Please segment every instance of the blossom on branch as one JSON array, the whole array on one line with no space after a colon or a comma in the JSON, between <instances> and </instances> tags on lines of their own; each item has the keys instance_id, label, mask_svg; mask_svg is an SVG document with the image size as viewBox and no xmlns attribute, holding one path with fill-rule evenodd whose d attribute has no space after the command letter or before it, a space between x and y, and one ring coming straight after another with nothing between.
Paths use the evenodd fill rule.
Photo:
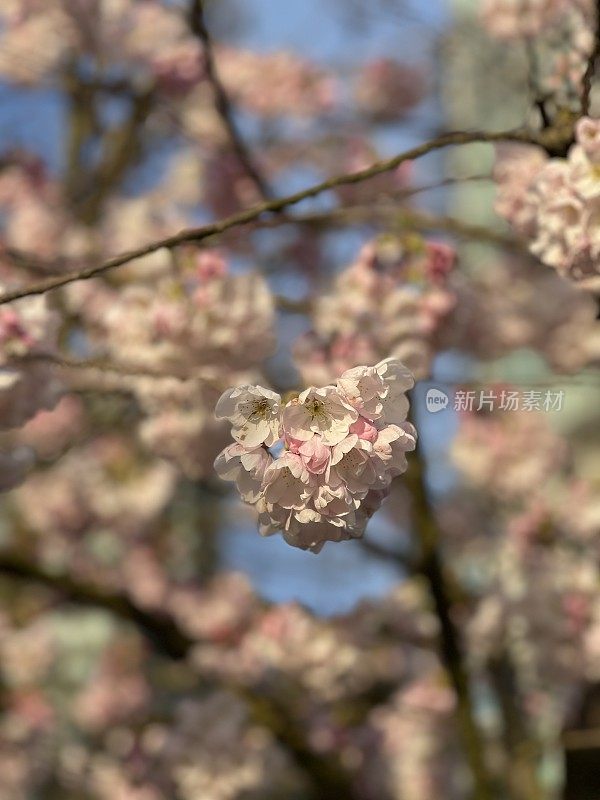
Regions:
<instances>
[{"instance_id":1,"label":"blossom on branch","mask_svg":"<svg viewBox=\"0 0 600 800\"><path fill-rule=\"evenodd\" d=\"M274 302L266 281L256 273L231 274L227 263L218 250L182 253L180 274L164 276L152 285L131 285L109 297L98 315L99 338L120 373L108 375L98 372L94 377L95 386L123 388L133 392L144 415L139 427L140 438L151 451L172 461L187 475L194 478L203 477L211 471L214 458L226 441L224 424L216 420L212 412L221 392L232 382L242 386L218 402L217 419L230 419L234 427L234 437L250 448L264 444L270 446L278 437L278 398L273 392L257 393L248 383L258 378L260 364L272 351L274 335Z\"/></svg>"},{"instance_id":2,"label":"blossom on branch","mask_svg":"<svg viewBox=\"0 0 600 800\"><path fill-rule=\"evenodd\" d=\"M559 273L585 288L594 289L600 280L600 158L598 143L600 136L600 119L581 118L576 127L576 142L571 148L566 158L552 158L544 161L535 150L519 150L516 163L511 148L501 154L496 174L500 189L497 211L511 222L517 231L528 240L530 249L543 263L556 269Z\"/></svg>"},{"instance_id":3,"label":"blossom on branch","mask_svg":"<svg viewBox=\"0 0 600 800\"><path fill-rule=\"evenodd\" d=\"M455 305L455 294L450 282L456 254L450 246L440 242L426 241L417 236L404 240L397 237L383 237L365 245L354 262L336 278L331 292L318 298L314 304L312 330L296 341L294 352L296 365L306 383L319 384L336 380L342 373L358 364L371 363L390 355L399 360L419 379L427 376L442 324Z\"/></svg>"}]
</instances>

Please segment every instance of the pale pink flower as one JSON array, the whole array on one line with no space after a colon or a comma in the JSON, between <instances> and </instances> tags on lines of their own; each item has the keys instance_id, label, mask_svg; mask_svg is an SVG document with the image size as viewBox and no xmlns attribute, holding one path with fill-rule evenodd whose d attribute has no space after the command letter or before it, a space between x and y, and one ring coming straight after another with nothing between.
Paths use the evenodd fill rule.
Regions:
<instances>
[{"instance_id":1,"label":"pale pink flower","mask_svg":"<svg viewBox=\"0 0 600 800\"><path fill-rule=\"evenodd\" d=\"M377 439L373 447L380 459L386 463L386 468L392 476L400 474L407 469L406 452L415 450L416 444L416 430L410 423L404 422L400 425L390 425L380 431Z\"/></svg>"},{"instance_id":2,"label":"pale pink flower","mask_svg":"<svg viewBox=\"0 0 600 800\"><path fill-rule=\"evenodd\" d=\"M311 479L309 472L300 456L290 452L284 452L281 456L272 462L266 471L264 477L264 498L267 503L280 506L285 509L300 509L305 506L307 497L310 492L309 483Z\"/></svg>"},{"instance_id":3,"label":"pale pink flower","mask_svg":"<svg viewBox=\"0 0 600 800\"><path fill-rule=\"evenodd\" d=\"M377 438L378 433L377 429L373 423L363 416L359 416L355 423L350 427L350 434L353 434L357 435L359 439L373 443Z\"/></svg>"},{"instance_id":4,"label":"pale pink flower","mask_svg":"<svg viewBox=\"0 0 600 800\"><path fill-rule=\"evenodd\" d=\"M272 391L259 386L241 386L241 387L229 389L223 393L217 404L215 413L218 419L225 418L232 422L232 435L239 442L250 448L256 447L264 443L268 446L272 445L279 439L281 404L281 399L279 395Z\"/></svg>"},{"instance_id":5,"label":"pale pink flower","mask_svg":"<svg viewBox=\"0 0 600 800\"><path fill-rule=\"evenodd\" d=\"M405 420L408 412L409 402L405 393L414 387L414 379L411 372L397 358L387 358L377 364L376 369L378 373L383 379L386 385L387 391L382 400L382 416L387 424L400 424Z\"/></svg>"},{"instance_id":6,"label":"pale pink flower","mask_svg":"<svg viewBox=\"0 0 600 800\"><path fill-rule=\"evenodd\" d=\"M306 441L290 439L288 443L290 452L300 455L307 469L314 474L321 474L325 472L329 464L331 456L331 447L328 447L319 437L313 437Z\"/></svg>"},{"instance_id":7,"label":"pale pink flower","mask_svg":"<svg viewBox=\"0 0 600 800\"><path fill-rule=\"evenodd\" d=\"M272 462L272 456L262 447L247 449L239 443L234 443L225 448L217 457L214 464L215 470L222 480L235 482L241 497L244 501L252 504L258 501L265 472Z\"/></svg>"},{"instance_id":8,"label":"pale pink flower","mask_svg":"<svg viewBox=\"0 0 600 800\"><path fill-rule=\"evenodd\" d=\"M344 447L345 441L335 447L332 459L332 466L329 476L329 480L333 486L339 486L346 487L353 496L360 497L366 495L370 488L377 483L380 475L377 469L378 465L372 457L372 449L364 449L356 446L356 441L352 442L352 437L348 438L348 446Z\"/></svg>"},{"instance_id":9,"label":"pale pink flower","mask_svg":"<svg viewBox=\"0 0 600 800\"><path fill-rule=\"evenodd\" d=\"M337 382L337 386L347 399L359 412L364 417L373 420L381 416L383 407L382 399L387 393L389 389L376 367L356 367L344 372Z\"/></svg>"},{"instance_id":10,"label":"pale pink flower","mask_svg":"<svg viewBox=\"0 0 600 800\"><path fill-rule=\"evenodd\" d=\"M571 149L568 162L570 170L569 174L570 184L575 191L584 201L596 199L600 197L600 163L591 159L588 154L582 146L576 146Z\"/></svg>"},{"instance_id":11,"label":"pale pink flower","mask_svg":"<svg viewBox=\"0 0 600 800\"><path fill-rule=\"evenodd\" d=\"M496 168L496 175L500 182L500 195L496 207L529 241L530 250L544 263L556 269L562 275L573 279L583 287L593 289L600 274L598 259L600 252L600 168L598 163L598 121L583 117L577 125L577 144L571 148L566 158L553 158L543 163L538 162L538 169L534 171L535 162L520 175L517 169Z\"/></svg>"},{"instance_id":12,"label":"pale pink flower","mask_svg":"<svg viewBox=\"0 0 600 800\"><path fill-rule=\"evenodd\" d=\"M307 440L318 434L322 436L324 444L335 445L348 435L350 426L357 420L358 414L341 393L333 385L322 388L310 388L301 393L297 400L292 401L284 408L282 418L283 428L289 437L300 440Z\"/></svg>"}]
</instances>

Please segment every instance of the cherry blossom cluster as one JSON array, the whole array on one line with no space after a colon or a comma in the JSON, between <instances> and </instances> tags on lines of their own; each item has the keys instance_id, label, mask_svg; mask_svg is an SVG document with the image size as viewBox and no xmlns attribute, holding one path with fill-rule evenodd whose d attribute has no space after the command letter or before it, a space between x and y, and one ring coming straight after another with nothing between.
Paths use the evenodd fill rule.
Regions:
<instances>
[{"instance_id":1,"label":"cherry blossom cluster","mask_svg":"<svg viewBox=\"0 0 600 800\"><path fill-rule=\"evenodd\" d=\"M52 469L35 473L14 495L26 527L40 536L40 549L42 553L46 547L57 553L56 542L49 541L52 537L77 541L85 549L86 541L91 542L98 531L112 529L123 539L137 536L152 523L171 498L176 472L170 465L161 460L145 461L137 454L128 450L129 440L117 435L106 435L94 439L82 446L72 448ZM69 554L66 547L63 555Z\"/></svg>"},{"instance_id":2,"label":"cherry blossom cluster","mask_svg":"<svg viewBox=\"0 0 600 800\"><path fill-rule=\"evenodd\" d=\"M221 78L231 97L251 112L264 117L288 116L310 118L328 111L332 108L336 94L334 81L327 73L309 62L287 52L277 52L270 54L261 54L222 46L217 50Z\"/></svg>"},{"instance_id":3,"label":"cherry blossom cluster","mask_svg":"<svg viewBox=\"0 0 600 800\"><path fill-rule=\"evenodd\" d=\"M332 292L318 297L314 304L312 318L313 329L297 341L294 348L295 363L306 384L327 383L335 379L345 370L361 363L371 363L390 355L397 357L420 379L427 376L437 342L436 335L455 304L455 293L448 280L456 259L452 247L442 243L425 241L417 237L412 242L403 242L394 238L384 239L367 244L360 252L356 261L336 278Z\"/></svg>"},{"instance_id":4,"label":"cherry blossom cluster","mask_svg":"<svg viewBox=\"0 0 600 800\"><path fill-rule=\"evenodd\" d=\"M0 208L3 218L1 245L35 253L40 257L50 259L56 256L61 244L67 219L60 183L51 177L47 168L40 158L22 153L11 154L0 174ZM11 277L10 266L8 262L2 269ZM2 248L0 246L0 263L3 263Z\"/></svg>"},{"instance_id":5,"label":"cherry blossom cluster","mask_svg":"<svg viewBox=\"0 0 600 800\"><path fill-rule=\"evenodd\" d=\"M218 251L205 251L200 254L184 254L181 275L161 278L153 285L131 285L117 293L106 296L95 313L100 341L118 372L109 374L98 373L94 378L99 386L126 386L134 392L144 416L139 428L140 437L151 450L173 461L188 475L196 477L210 473L214 457L225 442L225 426L215 420L212 411L222 390L233 382L242 383L257 378L259 366L273 348L274 305L272 295L264 279L255 273L231 274L226 261Z\"/></svg>"},{"instance_id":6,"label":"cherry blossom cluster","mask_svg":"<svg viewBox=\"0 0 600 800\"><path fill-rule=\"evenodd\" d=\"M361 366L344 372L335 384L320 388L310 387L286 403L274 392L259 386L241 386L225 391L216 405L216 416L230 421L235 442L224 449L214 463L220 478L235 482L242 499L257 510L260 534L267 535L281 531L288 544L318 552L326 541L338 541L361 536L370 517L379 507L389 491L391 479L407 469L406 452L415 448L416 430L406 419L409 405L406 393L414 384L413 376L397 358L388 358L373 367Z\"/></svg>"},{"instance_id":7,"label":"cherry blossom cluster","mask_svg":"<svg viewBox=\"0 0 600 800\"><path fill-rule=\"evenodd\" d=\"M587 288L598 286L600 255L600 119L582 118L576 125L576 142L571 148L566 158L545 159L534 149L505 150L501 155L496 171L496 177L499 187L497 211L511 222L519 234L528 240L531 252L544 263L556 269L562 275Z\"/></svg>"},{"instance_id":8,"label":"cherry blossom cluster","mask_svg":"<svg viewBox=\"0 0 600 800\"><path fill-rule=\"evenodd\" d=\"M149 80L159 89L172 95L187 91L203 77L204 68L201 46L191 33L182 15L157 0L146 0L142 4L129 0L101 0L91 3L81 0L65 3L59 0L7 0L0 11L2 27L2 51L0 55L0 73L12 81L30 85L45 82L77 54L92 53L97 59L108 59L125 67L133 73L140 85Z\"/></svg>"},{"instance_id":9,"label":"cherry blossom cluster","mask_svg":"<svg viewBox=\"0 0 600 800\"><path fill-rule=\"evenodd\" d=\"M552 471L559 470L565 463L567 452L565 441L547 425L543 413L523 411L488 415L467 412L461 415L460 435L452 445L453 460L471 484L503 500L529 496L536 487L544 484ZM535 442L535 447L531 447L531 442Z\"/></svg>"}]
</instances>

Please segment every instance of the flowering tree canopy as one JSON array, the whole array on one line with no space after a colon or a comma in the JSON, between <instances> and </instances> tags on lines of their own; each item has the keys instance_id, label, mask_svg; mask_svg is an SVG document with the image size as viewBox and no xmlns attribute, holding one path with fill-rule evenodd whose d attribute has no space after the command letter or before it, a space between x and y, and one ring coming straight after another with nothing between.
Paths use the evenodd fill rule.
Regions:
<instances>
[{"instance_id":1,"label":"flowering tree canopy","mask_svg":"<svg viewBox=\"0 0 600 800\"><path fill-rule=\"evenodd\" d=\"M600 346L600 4L591 0L289 0L3 0L0 15L0 800L597 800L600 699L598 392Z\"/></svg>"}]
</instances>

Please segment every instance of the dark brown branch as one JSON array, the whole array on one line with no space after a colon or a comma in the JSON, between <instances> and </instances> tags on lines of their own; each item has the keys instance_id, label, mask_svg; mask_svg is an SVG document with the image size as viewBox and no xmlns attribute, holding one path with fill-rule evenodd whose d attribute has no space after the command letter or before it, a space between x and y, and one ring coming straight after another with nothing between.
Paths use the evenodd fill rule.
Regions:
<instances>
[{"instance_id":1,"label":"dark brown branch","mask_svg":"<svg viewBox=\"0 0 600 800\"><path fill-rule=\"evenodd\" d=\"M413 459L407 477L410 484L415 529L421 548L420 571L428 584L439 625L441 657L456 695L458 728L466 757L472 774L475 800L491 800L494 795L493 783L486 764L484 741L476 720L468 672L465 664L460 634L451 614L452 605L448 583L443 567L439 550L440 534L429 500L425 484L424 465L418 451Z\"/></svg>"},{"instance_id":2,"label":"dark brown branch","mask_svg":"<svg viewBox=\"0 0 600 800\"><path fill-rule=\"evenodd\" d=\"M231 146L244 170L255 185L263 199L268 200L273 195L267 182L256 165L255 161L238 128L228 95L217 71L212 40L206 24L203 0L191 0L189 15L190 28L202 43L205 63L206 76L212 88L216 109L223 123L230 141Z\"/></svg>"},{"instance_id":3,"label":"dark brown branch","mask_svg":"<svg viewBox=\"0 0 600 800\"><path fill-rule=\"evenodd\" d=\"M142 144L141 134L145 122L152 109L154 96L153 89L151 88L131 98L132 105L130 115L117 129L106 132L104 139L104 150L102 159L87 181L86 191L80 196L75 198L78 217L87 224L92 224L97 218L106 199L128 169L140 155Z\"/></svg>"},{"instance_id":4,"label":"dark brown branch","mask_svg":"<svg viewBox=\"0 0 600 800\"><path fill-rule=\"evenodd\" d=\"M170 658L179 659L185 658L195 642L180 630L168 616L158 612L149 613L139 608L125 595L121 593L109 592L95 585L76 581L67 574L58 575L15 553L0 550L0 573L9 577L42 585L56 592L66 600L81 605L103 609L119 618L132 623L143 633L157 650Z\"/></svg>"},{"instance_id":5,"label":"dark brown branch","mask_svg":"<svg viewBox=\"0 0 600 800\"><path fill-rule=\"evenodd\" d=\"M595 74L597 61L600 57L600 0L596 0L595 7L596 22L593 48L590 54L582 82L581 111L583 116L589 115L591 98L591 93L593 81Z\"/></svg>"},{"instance_id":6,"label":"dark brown branch","mask_svg":"<svg viewBox=\"0 0 600 800\"><path fill-rule=\"evenodd\" d=\"M395 564L398 569L405 571L412 576L418 569L418 564L406 554L391 550L370 539L364 538L356 540L358 546L366 552L375 557L387 562Z\"/></svg>"},{"instance_id":7,"label":"dark brown branch","mask_svg":"<svg viewBox=\"0 0 600 800\"><path fill-rule=\"evenodd\" d=\"M183 244L200 242L229 230L258 220L266 214L277 213L289 207L341 186L359 183L396 168L406 161L417 159L427 154L450 146L482 142L512 141L540 145L551 151L560 146L564 148L566 139L572 138L572 125L569 131L552 129L537 135L525 130L515 130L499 132L474 131L446 133L435 139L405 151L388 160L380 161L368 168L352 173L336 176L288 196L263 202L236 214L201 227L184 230L176 234L115 256L100 264L84 268L32 284L0 296L0 305L25 297L42 294L77 281L91 279L134 260L151 254L161 249L170 249Z\"/></svg>"},{"instance_id":8,"label":"dark brown branch","mask_svg":"<svg viewBox=\"0 0 600 800\"><path fill-rule=\"evenodd\" d=\"M246 703L253 721L268 730L293 759L309 781L309 796L315 800L358 800L351 773L335 755L316 753L307 740L302 725L282 700L288 693L274 692L272 682L267 686L254 686L226 679L219 685L239 697ZM68 601L104 610L123 620L133 623L147 638L156 651L172 659L183 659L201 642L182 632L172 619L158 611L147 612L139 608L124 594L109 592L94 585L78 581L65 573L58 575L15 553L0 550L0 574L10 578L47 587ZM394 687L386 687L383 696L375 701L386 700Z\"/></svg>"},{"instance_id":9,"label":"dark brown branch","mask_svg":"<svg viewBox=\"0 0 600 800\"><path fill-rule=\"evenodd\" d=\"M377 201L370 205L348 205L331 211L289 215L280 214L254 223L256 228L268 228L289 225L298 225L318 227L339 227L361 223L378 222L382 219L392 221L399 225L425 231L443 231L465 238L497 245L509 249L522 250L525 245L514 237L486 227L448 216L435 215L425 211L410 209L396 203L424 192L437 189L465 181L490 180L490 176L481 175L462 178L451 178L398 193L391 197L386 196L382 202ZM74 260L59 259L45 260L32 253L18 249L0 246L0 256L10 261L15 267L41 275L55 275L68 265L74 270L78 263ZM282 297L276 297L277 305L283 310L295 313L307 313L311 310L304 301L297 301Z\"/></svg>"},{"instance_id":10,"label":"dark brown branch","mask_svg":"<svg viewBox=\"0 0 600 800\"><path fill-rule=\"evenodd\" d=\"M524 714L524 706L516 673L510 655L506 652L501 652L487 662L487 671L499 703L503 721L503 739L511 771L507 778L507 782L511 790L511 796L517 800L544 800L545 794L539 780L539 768L542 757L541 749L530 729L527 718Z\"/></svg>"}]
</instances>

